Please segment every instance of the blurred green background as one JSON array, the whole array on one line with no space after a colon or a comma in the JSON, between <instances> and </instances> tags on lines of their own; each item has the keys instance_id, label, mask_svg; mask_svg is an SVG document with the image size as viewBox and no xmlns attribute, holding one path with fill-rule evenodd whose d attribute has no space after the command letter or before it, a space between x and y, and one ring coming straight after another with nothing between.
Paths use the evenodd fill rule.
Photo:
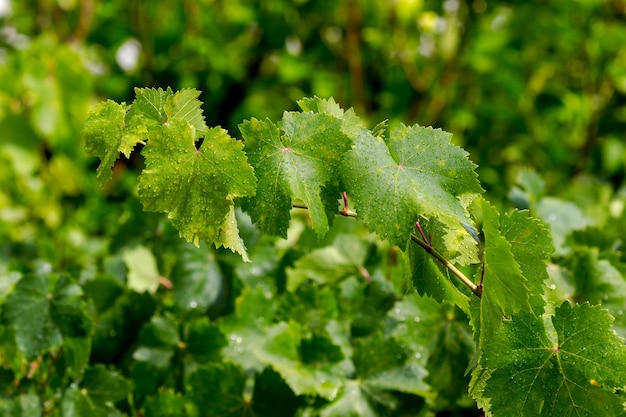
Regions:
<instances>
[{"instance_id":1,"label":"blurred green background","mask_svg":"<svg viewBox=\"0 0 626 417\"><path fill-rule=\"evenodd\" d=\"M191 254L215 264L212 248L195 252L178 242L177 234L159 214L143 212L136 198L136 175L123 175L142 164L141 156L115 165L112 182L102 191L95 185L96 158L85 158L80 132L91 105L106 99L132 102L135 86L201 89L207 124L222 126L239 139L238 124L249 117L279 119L283 111L295 109L295 102L305 96L334 97L344 108L353 107L371 128L381 121L439 127L454 134L453 141L470 152L490 201L499 206L531 206L548 194L565 197L583 207L548 199L536 210L553 228L558 256L566 254L565 236L590 224L610 231L605 240L593 230L577 235L580 242L609 246L623 241L623 201L613 197L622 193L626 166L626 0L510 1L349 0L339 1L287 0L0 0L0 281L0 302L20 276L10 271L43 269L67 272L84 284L87 293L98 293L97 279L103 271L112 276L125 276L123 250L144 243L158 255L160 271L171 271L180 263L194 273L203 274ZM452 359L434 363L451 380L430 381L442 394L441 410L464 395L463 373L472 353L470 331L463 327L463 339L435 352ZM226 290L211 301L211 313L231 318L232 302L239 293L228 286L234 273L260 283L268 264L233 267L221 252ZM114 310L121 324L142 315L122 330L135 335L155 310L152 299L147 296L139 314L133 301ZM617 299L613 304L621 316L623 305L621 276L615 287L597 286L595 292L583 287L574 300L598 302L609 294ZM100 363L128 341L113 346L97 335L91 360ZM379 324L388 310L370 311L370 300L355 298L355 317L362 307L365 319ZM243 226L247 244L258 247L262 261L275 255L249 226ZM316 242L285 257L275 269L281 271L313 247L325 244ZM456 405L476 411L473 402L463 399ZM0 381L14 379L7 370L0 372ZM381 298L395 294L380 290ZM588 265L600 262L590 255ZM357 226L344 222L345 231ZM467 321L459 314L455 323Z\"/></svg>"},{"instance_id":2,"label":"blurred green background","mask_svg":"<svg viewBox=\"0 0 626 417\"><path fill-rule=\"evenodd\" d=\"M383 119L443 128L453 133L456 143L467 149L479 167L480 177L487 190L498 194L508 189L520 167L532 167L542 174L551 190L583 171L619 186L624 175L626 110L626 2L622 0L510 1L347 0L343 1L271 0L257 1L235 0L103 1L91 0L0 0L0 75L0 116L3 138L21 136L24 141L44 140L48 149L75 156L80 153L76 136L90 104L102 98L131 101L134 86L193 87L202 90L208 124L221 125L238 137L237 123L252 116L277 118L303 96L332 96L345 107L353 106L372 125Z\"/></svg>"}]
</instances>

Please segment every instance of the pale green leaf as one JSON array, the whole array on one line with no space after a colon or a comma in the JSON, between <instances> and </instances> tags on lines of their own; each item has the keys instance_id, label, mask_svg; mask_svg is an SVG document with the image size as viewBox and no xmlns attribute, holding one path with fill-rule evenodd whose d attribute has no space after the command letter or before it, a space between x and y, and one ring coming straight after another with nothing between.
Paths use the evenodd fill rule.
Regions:
<instances>
[{"instance_id":1,"label":"pale green leaf","mask_svg":"<svg viewBox=\"0 0 626 417\"><path fill-rule=\"evenodd\" d=\"M127 286L131 289L140 293L145 291L154 294L158 288L159 282L159 273L157 267L156 260L152 252L144 246L139 245L131 249L124 251L123 256L124 261L128 269L127 282Z\"/></svg>"},{"instance_id":2,"label":"pale green leaf","mask_svg":"<svg viewBox=\"0 0 626 417\"><path fill-rule=\"evenodd\" d=\"M296 322L281 322L268 329L268 336L254 354L264 363L271 365L274 370L279 373L296 395L316 395L328 399L334 399L343 385L344 376L342 368L338 364L324 361L310 363L304 363L300 357L299 348L302 338L303 328Z\"/></svg>"},{"instance_id":3,"label":"pale green leaf","mask_svg":"<svg viewBox=\"0 0 626 417\"><path fill-rule=\"evenodd\" d=\"M140 177L139 184L139 194L145 210L151 211L166 212L181 236L197 245L201 239L221 245L232 244L231 248L245 254L243 245L232 245L235 233L231 224L234 197L254 195L256 182L241 145L220 128L213 128L209 130L201 147L196 149L192 126L176 118L168 125L153 130L153 135L142 152L146 159L146 167Z\"/></svg>"},{"instance_id":4,"label":"pale green leaf","mask_svg":"<svg viewBox=\"0 0 626 417\"><path fill-rule=\"evenodd\" d=\"M549 225L555 248L555 255L566 255L570 249L566 246L565 241L568 235L575 230L581 230L593 224L593 220L586 216L580 208L573 203L552 197L545 197L540 200L536 207L537 214L545 223Z\"/></svg>"},{"instance_id":5,"label":"pale green leaf","mask_svg":"<svg viewBox=\"0 0 626 417\"><path fill-rule=\"evenodd\" d=\"M193 89L183 89L178 91L172 96L167 98L164 104L163 109L167 116L167 120L171 121L175 119L182 119L194 127L196 139L203 137L207 133L208 129L205 123L200 101L197 99L200 95L200 91Z\"/></svg>"},{"instance_id":6,"label":"pale green leaf","mask_svg":"<svg viewBox=\"0 0 626 417\"><path fill-rule=\"evenodd\" d=\"M359 237L346 234L340 234L335 239L332 245L314 250L296 261L293 268L287 268L287 290L293 291L304 282L309 279L321 285L327 284L331 285L342 279L352 275L360 275L365 271L363 265L368 254L369 246L368 242Z\"/></svg>"},{"instance_id":7,"label":"pale green leaf","mask_svg":"<svg viewBox=\"0 0 626 417\"><path fill-rule=\"evenodd\" d=\"M151 120L159 124L164 124L167 120L167 115L165 111L166 101L174 95L173 91L169 87L165 90L160 88L156 89L152 88L136 88L134 89L136 97L132 104L132 113L142 115Z\"/></svg>"}]
</instances>

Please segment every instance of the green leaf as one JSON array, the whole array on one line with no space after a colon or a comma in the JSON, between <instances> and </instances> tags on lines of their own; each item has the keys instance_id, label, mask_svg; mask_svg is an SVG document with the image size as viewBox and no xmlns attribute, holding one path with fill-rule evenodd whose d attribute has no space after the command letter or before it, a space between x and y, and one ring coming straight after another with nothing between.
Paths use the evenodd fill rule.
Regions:
<instances>
[{"instance_id":1,"label":"green leaf","mask_svg":"<svg viewBox=\"0 0 626 417\"><path fill-rule=\"evenodd\" d=\"M545 280L548 280L547 263L554 251L548 228L538 219L530 218L528 211L515 211L505 215L502 220L502 236L511 244L511 251L520 268L522 275L526 278L526 282L529 292L529 300L534 312L537 316L543 313L545 302L543 298Z\"/></svg>"},{"instance_id":2,"label":"green leaf","mask_svg":"<svg viewBox=\"0 0 626 417\"><path fill-rule=\"evenodd\" d=\"M626 281L622 274L608 260L600 259L597 249L580 247L573 250L571 258L566 264L570 269L575 286L575 293L570 297L576 302L581 303L587 301L594 304L602 304L602 307L608 309L615 318L614 327L620 336L626 337L626 318L623 313L626 306Z\"/></svg>"},{"instance_id":3,"label":"green leaf","mask_svg":"<svg viewBox=\"0 0 626 417\"><path fill-rule=\"evenodd\" d=\"M287 290L293 291L304 282L309 279L321 285L333 285L342 279L352 275L361 275L364 270L364 266L370 247L367 241L357 236L345 234L340 234L335 239L332 245L314 250L297 260L292 268L287 268Z\"/></svg>"},{"instance_id":4,"label":"green leaf","mask_svg":"<svg viewBox=\"0 0 626 417\"><path fill-rule=\"evenodd\" d=\"M420 216L437 218L451 234L466 233L464 229L471 227L465 206L475 194L482 192L474 170L476 166L468 160L466 152L450 143L450 133L418 126L407 127L402 125L392 130L388 139L380 139L363 129L356 139L354 147L346 156L343 166L342 177L349 195L356 203L358 214L368 225L370 229L394 244L404 247L414 229L414 223ZM458 251L473 250L459 247Z\"/></svg>"},{"instance_id":5,"label":"green leaf","mask_svg":"<svg viewBox=\"0 0 626 417\"><path fill-rule=\"evenodd\" d=\"M305 112L311 112L330 115L342 120L342 130L350 137L356 136L360 130L364 128L363 124L355 113L353 109L345 111L338 105L332 97L328 99L322 99L318 97L311 98L303 98L297 102L300 108Z\"/></svg>"},{"instance_id":6,"label":"green leaf","mask_svg":"<svg viewBox=\"0 0 626 417\"><path fill-rule=\"evenodd\" d=\"M484 355L484 364L491 372L491 376L486 382L483 394L491 405L490 409L495 415L518 416L622 416L624 411L622 398L614 393L616 389L621 389L626 383L626 348L623 343L610 329L612 319L608 313L599 307L586 304L571 306L567 301L557 308L551 321L554 326L554 335L545 328L542 320L527 313L522 313L505 322L497 336L488 345Z\"/></svg>"},{"instance_id":7,"label":"green leaf","mask_svg":"<svg viewBox=\"0 0 626 417\"><path fill-rule=\"evenodd\" d=\"M117 372L107 370L103 365L97 365L86 370L79 388L72 387L65 391L61 404L61 412L64 417L79 416L112 417L121 417L121 413L113 407L113 403L118 402L126 397L131 389L131 384Z\"/></svg>"},{"instance_id":8,"label":"green leaf","mask_svg":"<svg viewBox=\"0 0 626 417\"><path fill-rule=\"evenodd\" d=\"M286 238L293 200L302 202L307 205L313 228L319 236L323 236L329 229L329 225L332 219L327 213L326 206L336 206L341 194L331 192L334 183L338 183L338 169L344 153L350 148L351 139L342 132L342 121L327 114L284 112L282 124L276 125L269 120L261 121L254 119L246 121L239 126L245 141L246 150L251 164L255 169L258 180L258 190L255 197L244 200L243 207L262 231Z\"/></svg>"},{"instance_id":9,"label":"green leaf","mask_svg":"<svg viewBox=\"0 0 626 417\"><path fill-rule=\"evenodd\" d=\"M160 88L156 89L152 88L135 88L135 99L132 104L132 113L141 115L159 124L163 124L168 120L165 110L166 101L171 98L174 94L170 87L165 90Z\"/></svg>"},{"instance_id":10,"label":"green leaf","mask_svg":"<svg viewBox=\"0 0 626 417\"><path fill-rule=\"evenodd\" d=\"M335 398L343 383L343 370L336 362L314 362L310 364L303 363L300 356L299 349L302 339L302 327L296 322L281 322L268 329L268 336L255 353L258 358L263 362L271 365L274 370L279 373L296 395L316 395L328 399Z\"/></svg>"},{"instance_id":11,"label":"green leaf","mask_svg":"<svg viewBox=\"0 0 626 417\"><path fill-rule=\"evenodd\" d=\"M242 145L233 139L223 129L215 128L209 130L200 148L196 149L193 130L186 122L176 119L168 125L153 130L153 134L142 152L146 159L146 166L139 180L139 195L145 210L150 211L166 212L182 237L198 246L201 238L218 245L224 245L245 256L245 248L238 235L234 220L233 201L236 197L253 195L255 191L255 178L242 150Z\"/></svg>"},{"instance_id":12,"label":"green leaf","mask_svg":"<svg viewBox=\"0 0 626 417\"><path fill-rule=\"evenodd\" d=\"M190 374L185 384L188 396L195 404L198 409L198 416L203 417L224 416L222 417L253 415L246 412L251 408L249 403L243 398L246 382L248 378L239 366L228 363L222 363L199 367L196 371Z\"/></svg>"},{"instance_id":13,"label":"green leaf","mask_svg":"<svg viewBox=\"0 0 626 417\"><path fill-rule=\"evenodd\" d=\"M101 162L97 169L97 175L98 185L103 186L112 176L111 170L121 151L128 158L137 143L141 142L147 137L147 128L141 117L128 114L129 107L124 104L119 104L110 100L94 106L91 110L83 128L82 134L85 139L85 150L87 155L100 157Z\"/></svg>"},{"instance_id":14,"label":"green leaf","mask_svg":"<svg viewBox=\"0 0 626 417\"><path fill-rule=\"evenodd\" d=\"M216 326L212 325L205 316L188 324L185 328L184 340L185 344L185 352L191 356L196 361L200 363L215 362L222 360L221 353L222 349L228 344L225 338Z\"/></svg>"},{"instance_id":15,"label":"green leaf","mask_svg":"<svg viewBox=\"0 0 626 417\"><path fill-rule=\"evenodd\" d=\"M124 261L128 269L127 284L129 288L140 293L146 291L154 295L159 285L159 275L155 258L152 252L144 246L139 245L131 249L124 251L123 256Z\"/></svg>"},{"instance_id":16,"label":"green leaf","mask_svg":"<svg viewBox=\"0 0 626 417\"><path fill-rule=\"evenodd\" d=\"M256 357L256 351L267 337L268 328L272 323L277 305L270 292L265 292L260 289L245 288L241 295L236 300L235 313L222 318L219 323L219 329L228 339L228 346L224 348L224 356L233 362L238 364L246 371L253 370L259 372L266 366Z\"/></svg>"},{"instance_id":17,"label":"green leaf","mask_svg":"<svg viewBox=\"0 0 626 417\"><path fill-rule=\"evenodd\" d=\"M108 370L102 365L97 365L87 369L84 374L82 382L80 386L87 394L95 404L103 406L108 403L114 403L123 400L127 396L131 389L130 383L122 376L117 372Z\"/></svg>"},{"instance_id":18,"label":"green leaf","mask_svg":"<svg viewBox=\"0 0 626 417\"><path fill-rule=\"evenodd\" d=\"M176 119L180 119L184 120L190 125L194 127L196 139L203 137L209 130L205 123L200 101L197 99L200 95L200 91L193 89L183 89L178 91L172 96L167 98L163 107L163 110L167 116L167 120L171 122Z\"/></svg>"},{"instance_id":19,"label":"green leaf","mask_svg":"<svg viewBox=\"0 0 626 417\"><path fill-rule=\"evenodd\" d=\"M545 197L539 201L536 208L537 213L544 222L549 225L555 248L555 254L562 256L567 254L570 250L566 246L565 242L568 235L575 230L581 230L593 224L593 221L583 213L581 209L573 203L552 197Z\"/></svg>"},{"instance_id":20,"label":"green leaf","mask_svg":"<svg viewBox=\"0 0 626 417\"><path fill-rule=\"evenodd\" d=\"M364 389L360 385L360 381L356 380L354 381L348 381L340 396L333 402L327 406L322 408L320 414L321 417L377 417L379 415L371 404L371 400Z\"/></svg>"},{"instance_id":21,"label":"green leaf","mask_svg":"<svg viewBox=\"0 0 626 417\"><path fill-rule=\"evenodd\" d=\"M179 246L180 250L177 254L177 262L171 274L171 279L173 286L171 291L176 307L181 311L196 311L200 314L204 314L210 306L218 300L222 290L224 278L214 252L208 245L201 244L199 248L184 243Z\"/></svg>"},{"instance_id":22,"label":"green leaf","mask_svg":"<svg viewBox=\"0 0 626 417\"><path fill-rule=\"evenodd\" d=\"M50 350L61 346L64 337L73 337L88 338L91 331L92 319L88 313L85 301L82 297L82 290L66 276L39 272L24 276L16 285L14 291L7 297L3 310L4 320L15 331L16 343L28 359L32 359Z\"/></svg>"},{"instance_id":23,"label":"green leaf","mask_svg":"<svg viewBox=\"0 0 626 417\"><path fill-rule=\"evenodd\" d=\"M143 362L148 362L152 365L158 368L165 368L169 366L171 359L176 352L180 341L178 333L178 325L174 318L170 316L160 317L155 315L148 324L142 328L138 339L140 346L133 352L133 359Z\"/></svg>"},{"instance_id":24,"label":"green leaf","mask_svg":"<svg viewBox=\"0 0 626 417\"><path fill-rule=\"evenodd\" d=\"M482 208L484 241L484 277L481 269L478 273L478 280L483 279L483 290L481 300L481 311L480 315L481 329L481 340L489 340L497 331L503 317L511 315L519 311L530 311L529 294L525 278L522 274L521 270L513 255L511 245L500 232L500 221L498 211L482 198L477 204Z\"/></svg>"},{"instance_id":25,"label":"green leaf","mask_svg":"<svg viewBox=\"0 0 626 417\"><path fill-rule=\"evenodd\" d=\"M171 390L160 391L154 396L147 399L144 405L144 413L145 417L187 417L187 413L185 407L185 401L182 395Z\"/></svg>"}]
</instances>

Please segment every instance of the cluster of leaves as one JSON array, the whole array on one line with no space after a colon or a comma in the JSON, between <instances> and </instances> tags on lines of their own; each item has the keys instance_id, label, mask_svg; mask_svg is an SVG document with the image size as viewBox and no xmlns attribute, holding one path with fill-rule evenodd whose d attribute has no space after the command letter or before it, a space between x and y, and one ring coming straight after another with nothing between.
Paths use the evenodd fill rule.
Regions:
<instances>
[{"instance_id":1,"label":"cluster of leaves","mask_svg":"<svg viewBox=\"0 0 626 417\"><path fill-rule=\"evenodd\" d=\"M626 348L610 326L617 316L615 329L624 337L623 312L624 260L619 248L624 213L619 206L602 219L616 226L609 233L572 203L544 195L543 183L535 173L523 174L511 199L537 213L550 227L519 209L503 215L480 195L482 190L466 153L450 143L449 133L419 126L367 129L352 110L344 111L332 100L302 99L300 112L285 112L280 122L252 119L239 125L244 141L232 139L224 129L206 127L195 90L136 89L136 100L130 105L106 101L94 107L84 127L87 152L101 159L96 175L101 186L111 179L116 159L140 146L146 163L138 181L138 196L145 210L166 213L170 223L128 202L111 236L113 244L99 265L74 277L53 271L49 263L25 264L14 261L3 264L0 331L3 389L0 393L0 408L8 415L235 415L432 415L440 410L480 408L492 415L622 415L624 408L620 390L626 383ZM178 240L176 232L197 247Z\"/></svg>"}]
</instances>

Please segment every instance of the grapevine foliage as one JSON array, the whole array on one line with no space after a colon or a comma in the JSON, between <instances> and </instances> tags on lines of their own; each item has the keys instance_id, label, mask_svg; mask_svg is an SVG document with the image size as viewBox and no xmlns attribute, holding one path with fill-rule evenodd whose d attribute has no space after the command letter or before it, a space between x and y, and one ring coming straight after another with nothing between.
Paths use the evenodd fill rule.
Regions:
<instances>
[{"instance_id":1,"label":"grapevine foliage","mask_svg":"<svg viewBox=\"0 0 626 417\"><path fill-rule=\"evenodd\" d=\"M439 129L381 123L370 131L352 110L344 111L333 99L307 98L298 102L302 111L284 113L281 121L249 119L239 125L242 141L218 127L206 127L197 90L137 89L133 104L105 102L93 107L83 131L86 152L101 159L95 175L101 187L113 178L116 159L139 150L146 163L138 179L138 196L145 211L165 213L181 237L199 247L177 246L157 262L149 247L134 243L106 264L109 272L80 286L67 276L49 271L1 272L11 289L0 291L2 359L17 379L29 378L24 363L37 363L45 354L61 352L68 378L75 381L59 398L57 408L65 415L121 415L115 408L133 389L124 375L100 365L124 354L128 342L115 333L140 328L132 348L128 377L136 382L133 397L145 415L266 415L377 416L380 409L399 410L409 396L419 396L434 410L467 403L466 387L450 381L469 379L469 395L489 416L624 415L623 388L626 384L626 347L610 326L617 315L616 329L624 336L622 263L609 250L611 242L588 245L593 229L565 223L552 213L568 212L569 203L541 195L536 186L516 190L518 196L526 196L549 225L519 209L503 215L485 199L472 162L465 151L451 143L451 135ZM221 265L204 242L233 250L245 261ZM28 407L42 411L31 391L23 391L9 413ZM162 283L171 291L162 311L152 296ZM219 306L220 293L239 291L234 306ZM116 265L128 268L125 285L115 278ZM319 242L297 250L289 247L296 240ZM314 235L308 236L300 220L303 212ZM278 411L267 399L273 396L284 402ZM353 234L354 224L362 224L369 233ZM171 272L171 282L158 274L163 268ZM398 299L396 286L403 285L406 294ZM224 278L231 273L238 277L238 285ZM138 221L130 212L125 228ZM245 241L253 241L255 250L248 253ZM556 252L560 263L547 266ZM181 325L175 314L187 317ZM218 309L233 308L226 316ZM198 310L220 319L210 320ZM558 292L569 287L568 297ZM384 252L387 262L376 258Z\"/></svg>"}]
</instances>

